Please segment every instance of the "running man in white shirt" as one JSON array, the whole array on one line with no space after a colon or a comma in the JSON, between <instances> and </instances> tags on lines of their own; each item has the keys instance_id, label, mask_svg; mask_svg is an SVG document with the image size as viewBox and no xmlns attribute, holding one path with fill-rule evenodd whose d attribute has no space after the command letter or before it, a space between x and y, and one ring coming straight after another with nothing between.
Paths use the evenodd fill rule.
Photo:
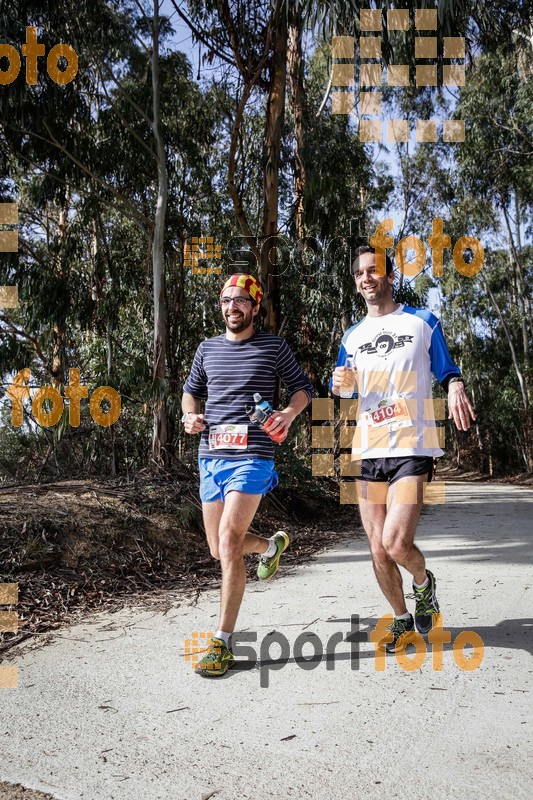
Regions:
<instances>
[{"instance_id":1,"label":"running man in white shirt","mask_svg":"<svg viewBox=\"0 0 533 800\"><path fill-rule=\"evenodd\" d=\"M414 636L415 624L420 633L427 634L433 626L433 616L439 612L435 577L426 567L424 556L413 542L422 507L423 483L431 481L433 458L444 454L439 446L432 405L432 372L448 394L449 415L459 430L468 430L475 415L465 391L460 372L448 353L439 320L428 311L405 306L394 301L391 290L394 279L393 264L386 255L386 268L376 271L376 253L370 246L361 246L356 252L352 268L357 289L366 301L367 315L344 333L332 382L332 392L338 396L347 377L345 364L347 356L353 356L358 400L358 419L352 451L353 458L361 461L361 474L357 479L357 493L362 522L369 541L374 570L380 587L395 612L390 632L380 646L390 652L402 650ZM412 574L416 605L414 621L406 606L399 564Z\"/></svg>"}]
</instances>

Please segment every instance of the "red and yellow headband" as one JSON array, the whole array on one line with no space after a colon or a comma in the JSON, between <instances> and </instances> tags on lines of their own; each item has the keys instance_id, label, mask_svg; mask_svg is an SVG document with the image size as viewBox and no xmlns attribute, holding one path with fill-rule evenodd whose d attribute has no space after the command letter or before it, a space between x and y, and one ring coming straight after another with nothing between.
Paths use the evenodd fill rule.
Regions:
<instances>
[{"instance_id":1,"label":"red and yellow headband","mask_svg":"<svg viewBox=\"0 0 533 800\"><path fill-rule=\"evenodd\" d=\"M234 287L238 287L243 289L249 293L256 305L259 305L263 296L263 291L259 282L254 276L247 274L233 274L224 284L220 293L221 297L227 288Z\"/></svg>"}]
</instances>

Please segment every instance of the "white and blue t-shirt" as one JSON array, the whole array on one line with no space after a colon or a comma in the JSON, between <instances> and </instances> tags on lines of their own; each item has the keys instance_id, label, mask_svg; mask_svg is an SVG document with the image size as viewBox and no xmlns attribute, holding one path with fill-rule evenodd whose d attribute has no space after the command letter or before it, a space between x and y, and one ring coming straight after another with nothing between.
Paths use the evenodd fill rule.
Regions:
<instances>
[{"instance_id":1,"label":"white and blue t-shirt","mask_svg":"<svg viewBox=\"0 0 533 800\"><path fill-rule=\"evenodd\" d=\"M440 456L444 454L440 446L434 417L440 418L439 412L435 414L432 399L432 373L440 383L454 375L460 375L460 371L451 358L445 342L440 321L427 310L401 305L393 313L377 317L367 316L344 333L336 366L344 366L348 354L354 356L357 381L354 397L358 399L357 433L353 440L352 455L358 458L373 458L415 456ZM395 430L393 424L374 427L367 413L401 398L406 401L411 422Z\"/></svg>"}]
</instances>

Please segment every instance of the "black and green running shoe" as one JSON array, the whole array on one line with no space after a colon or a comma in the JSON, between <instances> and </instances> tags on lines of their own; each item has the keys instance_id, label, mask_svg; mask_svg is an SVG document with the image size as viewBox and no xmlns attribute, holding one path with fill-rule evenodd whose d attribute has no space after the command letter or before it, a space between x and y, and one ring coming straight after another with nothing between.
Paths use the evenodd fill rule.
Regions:
<instances>
[{"instance_id":1,"label":"black and green running shoe","mask_svg":"<svg viewBox=\"0 0 533 800\"><path fill-rule=\"evenodd\" d=\"M392 624L388 626L388 630L392 632L392 640L388 641L390 634L389 634L378 642L378 649L384 650L388 653L394 653L403 651L408 644L413 641L414 634L415 634L413 617L411 616L407 619L394 619Z\"/></svg>"},{"instance_id":2,"label":"black and green running shoe","mask_svg":"<svg viewBox=\"0 0 533 800\"><path fill-rule=\"evenodd\" d=\"M271 577L277 572L281 555L287 548L290 542L289 536L284 531L279 531L272 537L276 544L276 554L270 558L261 557L258 565L257 572L259 579L265 580Z\"/></svg>"},{"instance_id":3,"label":"black and green running shoe","mask_svg":"<svg viewBox=\"0 0 533 800\"><path fill-rule=\"evenodd\" d=\"M199 661L194 672L204 677L220 677L226 673L229 668L233 665L235 660L231 651L227 646L223 639L211 638L208 646L206 655Z\"/></svg>"},{"instance_id":4,"label":"black and green running shoe","mask_svg":"<svg viewBox=\"0 0 533 800\"><path fill-rule=\"evenodd\" d=\"M426 572L429 580L427 586L422 589L418 589L413 585L414 598L416 603L415 614L415 621L417 629L420 634L427 634L433 627L435 615L440 613L439 606L436 596L436 580L433 574L428 569Z\"/></svg>"}]
</instances>

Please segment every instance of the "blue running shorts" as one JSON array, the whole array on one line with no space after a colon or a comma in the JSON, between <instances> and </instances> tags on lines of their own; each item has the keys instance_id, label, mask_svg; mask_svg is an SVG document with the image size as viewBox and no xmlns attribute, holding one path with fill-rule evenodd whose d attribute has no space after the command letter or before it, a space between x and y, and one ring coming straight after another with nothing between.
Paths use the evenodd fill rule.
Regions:
<instances>
[{"instance_id":1,"label":"blue running shorts","mask_svg":"<svg viewBox=\"0 0 533 800\"><path fill-rule=\"evenodd\" d=\"M278 476L274 468L274 461L270 459L256 458L251 457L240 459L221 459L199 458L200 484L200 498L202 502L224 501L227 493L234 490L249 494L259 494L264 495L277 486L278 482Z\"/></svg>"}]
</instances>

